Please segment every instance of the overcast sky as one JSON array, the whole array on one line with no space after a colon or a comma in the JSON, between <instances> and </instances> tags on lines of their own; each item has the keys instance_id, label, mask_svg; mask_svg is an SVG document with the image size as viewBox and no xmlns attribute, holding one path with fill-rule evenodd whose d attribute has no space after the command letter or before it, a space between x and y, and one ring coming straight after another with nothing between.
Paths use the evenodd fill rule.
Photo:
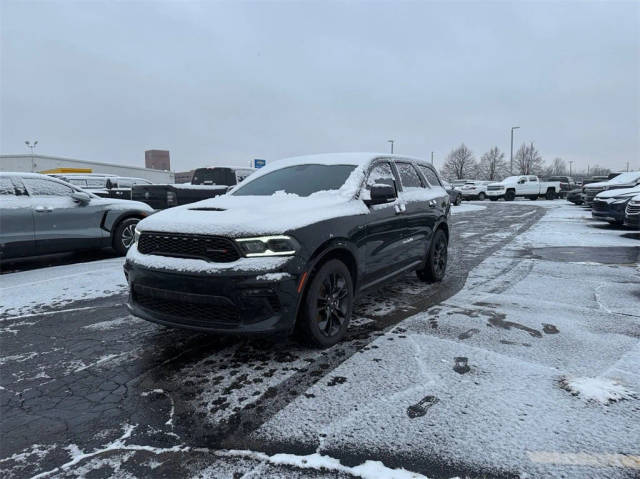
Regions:
<instances>
[{"instance_id":1,"label":"overcast sky","mask_svg":"<svg viewBox=\"0 0 640 479\"><path fill-rule=\"evenodd\" d=\"M450 150L463 142L479 157L495 144L509 156L509 127L519 125L514 144L533 140L547 162L559 156L582 168L596 163L613 169L640 168L640 3L398 3L318 3L74 2L1 2L1 153L28 153L23 141L38 139L38 153L142 166L146 148L169 149L174 171L218 163L247 165L251 158L276 159L292 155L337 151L388 151L388 138L396 140L396 152L425 158L434 150L437 167Z\"/></svg>"}]
</instances>

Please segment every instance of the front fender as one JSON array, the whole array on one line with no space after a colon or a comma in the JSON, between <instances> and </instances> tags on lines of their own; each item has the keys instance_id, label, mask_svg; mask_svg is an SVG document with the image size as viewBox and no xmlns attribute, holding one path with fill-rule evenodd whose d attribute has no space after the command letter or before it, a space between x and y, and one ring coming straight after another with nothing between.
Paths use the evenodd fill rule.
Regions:
<instances>
[{"instance_id":1,"label":"front fender","mask_svg":"<svg viewBox=\"0 0 640 479\"><path fill-rule=\"evenodd\" d=\"M133 217L142 219L152 214L152 212L140 209L128 209L124 210L109 210L105 212L101 224L101 228L106 231L111 232L120 221L126 218Z\"/></svg>"}]
</instances>

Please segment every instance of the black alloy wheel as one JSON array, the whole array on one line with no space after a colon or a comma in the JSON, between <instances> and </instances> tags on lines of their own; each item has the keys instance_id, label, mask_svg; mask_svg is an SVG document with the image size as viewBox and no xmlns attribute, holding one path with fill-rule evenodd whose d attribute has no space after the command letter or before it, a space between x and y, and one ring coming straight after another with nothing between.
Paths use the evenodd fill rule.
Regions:
<instances>
[{"instance_id":1,"label":"black alloy wheel","mask_svg":"<svg viewBox=\"0 0 640 479\"><path fill-rule=\"evenodd\" d=\"M301 307L301 313L298 319L297 328L302 340L314 346L321 347L329 347L340 341L346 333L352 312L354 296L351 275L345 264L338 260L329 260L316 272L307 289L304 302Z\"/></svg>"},{"instance_id":2,"label":"black alloy wheel","mask_svg":"<svg viewBox=\"0 0 640 479\"><path fill-rule=\"evenodd\" d=\"M445 276L448 258L448 243L446 235L442 229L438 229L433 238L426 260L424 269L417 270L416 273L419 279L426 282L440 282Z\"/></svg>"}]
</instances>

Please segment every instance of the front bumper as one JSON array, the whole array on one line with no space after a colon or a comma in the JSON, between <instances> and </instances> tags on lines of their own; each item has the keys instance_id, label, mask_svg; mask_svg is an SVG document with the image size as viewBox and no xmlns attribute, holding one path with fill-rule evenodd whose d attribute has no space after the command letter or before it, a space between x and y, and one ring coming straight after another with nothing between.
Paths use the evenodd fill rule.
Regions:
<instances>
[{"instance_id":1,"label":"front bumper","mask_svg":"<svg viewBox=\"0 0 640 479\"><path fill-rule=\"evenodd\" d=\"M640 230L640 214L626 214L624 220L624 225L627 227L632 228L630 229Z\"/></svg>"},{"instance_id":2,"label":"front bumper","mask_svg":"<svg viewBox=\"0 0 640 479\"><path fill-rule=\"evenodd\" d=\"M220 333L291 333L295 322L298 299L297 286L298 276L281 270L279 275L269 275L262 271L230 271L211 273L182 272L158 270L127 261L124 267L130 291L127 307L132 314L146 320L173 327Z\"/></svg>"},{"instance_id":3,"label":"front bumper","mask_svg":"<svg viewBox=\"0 0 640 479\"><path fill-rule=\"evenodd\" d=\"M625 211L626 203L616 204L612 204L596 200L592 203L592 217L594 218L616 223L623 223L625 218Z\"/></svg>"},{"instance_id":4,"label":"front bumper","mask_svg":"<svg viewBox=\"0 0 640 479\"><path fill-rule=\"evenodd\" d=\"M486 192L486 196L491 197L500 197L504 196L505 192L505 190L487 190Z\"/></svg>"}]
</instances>

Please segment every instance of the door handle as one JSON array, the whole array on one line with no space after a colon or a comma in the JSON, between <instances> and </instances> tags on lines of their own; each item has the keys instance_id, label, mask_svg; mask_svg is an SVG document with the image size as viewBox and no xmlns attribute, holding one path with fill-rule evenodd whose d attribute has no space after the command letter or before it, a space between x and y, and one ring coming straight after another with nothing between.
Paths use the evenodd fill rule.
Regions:
<instances>
[{"instance_id":1,"label":"door handle","mask_svg":"<svg viewBox=\"0 0 640 479\"><path fill-rule=\"evenodd\" d=\"M403 203L397 203L394 208L396 214L401 214L405 212L406 210L406 205Z\"/></svg>"},{"instance_id":2,"label":"door handle","mask_svg":"<svg viewBox=\"0 0 640 479\"><path fill-rule=\"evenodd\" d=\"M53 211L53 208L45 206L36 206L35 209L36 212L42 213L46 212L49 213Z\"/></svg>"},{"instance_id":3,"label":"door handle","mask_svg":"<svg viewBox=\"0 0 640 479\"><path fill-rule=\"evenodd\" d=\"M436 200L430 200L428 204L430 208L435 208L437 204Z\"/></svg>"}]
</instances>

